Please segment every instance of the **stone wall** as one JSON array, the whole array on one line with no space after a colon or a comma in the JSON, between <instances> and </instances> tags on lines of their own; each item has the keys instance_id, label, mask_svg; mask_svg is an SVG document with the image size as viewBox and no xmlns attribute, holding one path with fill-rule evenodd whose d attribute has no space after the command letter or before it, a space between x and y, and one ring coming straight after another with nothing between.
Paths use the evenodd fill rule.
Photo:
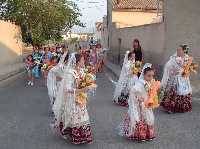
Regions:
<instances>
[{"instance_id":1,"label":"stone wall","mask_svg":"<svg viewBox=\"0 0 200 149\"><path fill-rule=\"evenodd\" d=\"M200 45L199 40L200 42L200 7L199 9L200 1L198 0L175 0L177 1L172 0L168 0L166 1L165 2L165 15L166 35L166 49L169 49L166 51L166 55L169 55L174 52L174 49L179 45L184 43L189 44L189 46L193 49L192 52L193 55L200 57L200 48L199 50Z\"/></svg>"},{"instance_id":2,"label":"stone wall","mask_svg":"<svg viewBox=\"0 0 200 149\"><path fill-rule=\"evenodd\" d=\"M125 51L133 49L132 48L132 43L135 38L139 39L141 43L143 49L145 61L157 64L162 62L162 56L164 48L164 24L162 23L157 23L155 24L145 25L141 26L126 28L116 29L114 26L112 32L111 50L110 59L114 62L116 63L116 59L118 62L119 58L119 53L121 56L120 60L122 63Z\"/></svg>"},{"instance_id":3,"label":"stone wall","mask_svg":"<svg viewBox=\"0 0 200 149\"><path fill-rule=\"evenodd\" d=\"M20 28L17 26L9 22L0 21L0 53L0 80L3 79L9 75L10 75L19 71L23 68L22 57L22 44Z\"/></svg>"},{"instance_id":4,"label":"stone wall","mask_svg":"<svg viewBox=\"0 0 200 149\"><path fill-rule=\"evenodd\" d=\"M165 2L165 18L166 34L165 32L166 39L165 48L167 49L165 53L166 57L165 59L174 52L178 45L183 44L188 44L191 48L192 49L191 53L194 57L197 62L198 60L199 66L200 64L200 7L199 9L200 1L198 0L168 0L166 1ZM199 74L194 78L198 77L199 80L200 78L200 71Z\"/></svg>"}]
</instances>

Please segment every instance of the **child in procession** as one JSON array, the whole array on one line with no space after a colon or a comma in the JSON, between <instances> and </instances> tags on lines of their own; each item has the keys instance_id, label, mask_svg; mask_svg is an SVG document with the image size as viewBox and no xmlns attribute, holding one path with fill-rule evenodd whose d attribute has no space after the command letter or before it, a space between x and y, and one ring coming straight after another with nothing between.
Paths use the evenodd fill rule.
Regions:
<instances>
[{"instance_id":1,"label":"child in procession","mask_svg":"<svg viewBox=\"0 0 200 149\"><path fill-rule=\"evenodd\" d=\"M193 62L193 58L187 54L188 50L187 45L180 45L175 54L171 56L169 60L166 64L164 70L164 72L161 84L162 90L161 105L166 112L170 113L174 113L178 112L179 113L190 112L192 109L192 88L190 82L190 72L195 72L198 66Z\"/></svg>"},{"instance_id":2,"label":"child in procession","mask_svg":"<svg viewBox=\"0 0 200 149\"><path fill-rule=\"evenodd\" d=\"M129 107L128 112L124 119L124 121L120 124L119 129L119 134L126 137L131 140L140 141L146 141L153 140L155 137L155 131L154 118L153 109L157 107L158 107L158 98L157 93L159 89L159 82L154 80L154 69L153 69L151 64L147 63L144 67L142 71L142 73L139 79L136 83L131 89L130 93L129 102L128 101Z\"/></svg>"},{"instance_id":3,"label":"child in procession","mask_svg":"<svg viewBox=\"0 0 200 149\"><path fill-rule=\"evenodd\" d=\"M84 143L91 144L93 140L92 137L90 121L87 109L87 102L88 98L87 94L90 89L90 87L81 87L81 83L84 75L85 62L84 57L79 54L74 54L76 55L70 57L69 62L74 62L75 60L75 66L71 65L66 69L65 70L65 75L61 82L61 84L59 88L58 95L53 106L53 111L55 115L55 120L54 127L58 129L58 131L62 136L65 139L70 139L70 141L74 144L82 144Z\"/></svg>"},{"instance_id":4,"label":"child in procession","mask_svg":"<svg viewBox=\"0 0 200 149\"><path fill-rule=\"evenodd\" d=\"M134 85L138 78L137 73L135 73L134 74L133 69L135 66L135 53L127 51L127 53L125 55L123 66L121 71L119 79L116 85L115 92L114 90L114 95L113 100L114 98L114 103L115 103L121 106L128 106L128 102L130 87Z\"/></svg>"},{"instance_id":5,"label":"child in procession","mask_svg":"<svg viewBox=\"0 0 200 149\"><path fill-rule=\"evenodd\" d=\"M27 75L28 85L29 85L33 86L34 84L33 67L34 69L35 65L34 60L32 55L28 55L26 59L26 63L25 61L26 65L26 67L27 73L28 77Z\"/></svg>"}]
</instances>

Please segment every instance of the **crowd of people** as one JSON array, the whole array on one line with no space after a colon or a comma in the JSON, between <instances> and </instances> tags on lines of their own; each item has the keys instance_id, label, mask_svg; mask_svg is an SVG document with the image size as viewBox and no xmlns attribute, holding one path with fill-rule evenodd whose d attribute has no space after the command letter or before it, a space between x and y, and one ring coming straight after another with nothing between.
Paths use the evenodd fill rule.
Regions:
<instances>
[{"instance_id":1,"label":"crowd of people","mask_svg":"<svg viewBox=\"0 0 200 149\"><path fill-rule=\"evenodd\" d=\"M189 49L187 45L181 45L170 58L165 66L162 80L160 81L155 80L155 69L151 63L145 63L143 54L143 50L138 39L133 40L133 47L131 51L127 51L125 55L121 73L114 92L113 102L118 105L128 107L128 110L118 127L119 135L126 137L131 140L140 141L148 141L152 140L156 137L155 130L155 120L153 110L161 105L166 112L171 113L180 112L183 113L192 111L192 89L190 83L190 73L196 71L197 65L193 62L193 58L189 54ZM49 96L52 108L53 117L52 126L64 139L70 139L73 144L92 143L93 141L89 116L87 109L87 103L89 99L94 93L97 87L96 80L96 73L103 71L103 67L105 60L106 51L102 48L100 44L91 45L87 48L80 48L75 52L70 51L67 47L63 45L50 48L48 47L41 48L38 46L33 49L33 54L28 56L26 60L26 66L28 74L28 85L33 85L34 78L39 78L41 75L46 81Z\"/></svg>"},{"instance_id":2,"label":"crowd of people","mask_svg":"<svg viewBox=\"0 0 200 149\"><path fill-rule=\"evenodd\" d=\"M50 46L45 47L39 46L37 45L33 47L33 51L32 54L28 55L26 59L26 68L28 76L27 77L27 84L33 86L34 84L34 80L37 79L41 78L45 80L45 83L47 79L48 73L51 69L59 63L64 53L68 51L68 47L66 45L62 44L61 45L57 44L55 45L50 47ZM101 44L93 44L86 48L79 47L79 49L75 49L85 58L87 65L91 65L94 66L96 72L102 72L104 63L105 63L106 49L102 49Z\"/></svg>"},{"instance_id":3,"label":"crowd of people","mask_svg":"<svg viewBox=\"0 0 200 149\"><path fill-rule=\"evenodd\" d=\"M28 76L27 77L28 85L34 86L34 81L37 77L37 79L41 78L46 79L48 74L48 71L54 67L56 65L57 65L61 58L64 53L68 50L66 46L64 45L57 45L50 47L44 47L37 45L33 47L33 51L32 54L28 55L25 62L26 64L26 68Z\"/></svg>"},{"instance_id":4,"label":"crowd of people","mask_svg":"<svg viewBox=\"0 0 200 149\"><path fill-rule=\"evenodd\" d=\"M197 64L194 63L192 56L189 55L189 47L186 45L180 45L173 55L169 59L164 68L163 77L161 81L156 81L154 78L155 74L155 70L151 63L144 63L143 52L139 40L135 39L133 43L133 49L126 52L123 65L119 79L116 85L113 99L114 103L119 105L128 107L128 111L123 120L118 127L119 135L127 137L129 139L139 141L147 141L155 139L155 127L154 122L155 120L153 112L154 109L160 106L168 113L173 113L180 112L178 113L190 112L192 109L192 90L190 82L190 74L197 71Z\"/></svg>"}]
</instances>

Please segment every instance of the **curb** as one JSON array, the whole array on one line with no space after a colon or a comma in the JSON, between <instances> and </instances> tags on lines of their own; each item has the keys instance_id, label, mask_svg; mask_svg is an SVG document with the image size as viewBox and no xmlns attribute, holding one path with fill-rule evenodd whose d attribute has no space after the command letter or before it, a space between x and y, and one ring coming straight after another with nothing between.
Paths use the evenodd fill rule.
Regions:
<instances>
[{"instance_id":1,"label":"curb","mask_svg":"<svg viewBox=\"0 0 200 149\"><path fill-rule=\"evenodd\" d=\"M0 80L0 85L4 85L5 83L9 83L11 81L15 80L21 76L25 74L25 70L23 69L16 72L14 72L12 73L7 75L1 79Z\"/></svg>"},{"instance_id":2,"label":"curb","mask_svg":"<svg viewBox=\"0 0 200 149\"><path fill-rule=\"evenodd\" d=\"M119 66L108 61L107 61L105 65L106 68L112 73L113 73L114 76L119 77L121 72L121 70L120 66Z\"/></svg>"}]
</instances>

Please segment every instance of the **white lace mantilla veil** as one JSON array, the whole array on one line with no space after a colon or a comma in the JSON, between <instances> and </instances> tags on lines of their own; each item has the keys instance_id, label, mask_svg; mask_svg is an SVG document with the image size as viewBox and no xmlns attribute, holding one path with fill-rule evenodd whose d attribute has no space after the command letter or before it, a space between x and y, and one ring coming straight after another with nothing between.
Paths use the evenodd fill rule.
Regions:
<instances>
[{"instance_id":1,"label":"white lace mantilla veil","mask_svg":"<svg viewBox=\"0 0 200 149\"><path fill-rule=\"evenodd\" d=\"M125 73L127 73L125 69L127 68L125 68L128 61L128 57L129 51L127 51L125 55L123 64L119 79L116 85L116 87L114 93L113 99L116 100L118 100L116 99L120 96L123 89L125 87L128 80L127 74Z\"/></svg>"},{"instance_id":2,"label":"white lace mantilla veil","mask_svg":"<svg viewBox=\"0 0 200 149\"><path fill-rule=\"evenodd\" d=\"M73 84L74 83L73 72L75 68L76 62L75 53L72 53L70 56L67 66L64 71L64 75L60 85L56 99L52 109L54 113L56 121L56 126L60 126L59 125L61 121L64 122L64 129L68 126L71 120L72 113L72 109L75 105L75 90ZM67 93L67 89L68 90L74 91L74 93Z\"/></svg>"},{"instance_id":3,"label":"white lace mantilla veil","mask_svg":"<svg viewBox=\"0 0 200 149\"><path fill-rule=\"evenodd\" d=\"M161 82L161 88L164 89L166 88L168 80L170 76L170 71L173 66L177 64L176 63L177 52L176 52L171 56L170 56L169 60L167 62L164 67L163 76Z\"/></svg>"},{"instance_id":4,"label":"white lace mantilla veil","mask_svg":"<svg viewBox=\"0 0 200 149\"><path fill-rule=\"evenodd\" d=\"M58 88L58 84L56 83L58 83L56 79L57 76L61 76L60 77L63 75L64 63L65 57L67 56L68 52L66 52L62 55L61 59L58 64L51 69L48 73L47 80L47 84L48 94L50 98L51 104L53 104L53 101L57 94Z\"/></svg>"},{"instance_id":5,"label":"white lace mantilla veil","mask_svg":"<svg viewBox=\"0 0 200 149\"><path fill-rule=\"evenodd\" d=\"M172 72L169 72L173 69L177 70L180 73L176 76L178 77L175 82L178 84L177 93L181 95L186 95L184 94L192 93L192 89L190 84L190 80L188 79L183 78L182 75L183 70L182 66L178 64L176 59L177 57L177 52L174 54L173 54L165 65L163 75L163 77L161 81L161 86L162 90L165 90L167 86L168 81L170 77L170 73ZM185 92L183 92L179 90L182 85L184 85L182 86L186 85L188 89L186 92L186 88L184 91ZM185 59L189 59L189 55L187 54L185 54L184 57L183 64ZM187 84L184 84L185 83Z\"/></svg>"},{"instance_id":6,"label":"white lace mantilla veil","mask_svg":"<svg viewBox=\"0 0 200 149\"><path fill-rule=\"evenodd\" d=\"M152 64L150 63L146 63L143 67L141 74L139 78L139 80L144 80L144 70L149 67L150 69L152 66Z\"/></svg>"}]
</instances>

